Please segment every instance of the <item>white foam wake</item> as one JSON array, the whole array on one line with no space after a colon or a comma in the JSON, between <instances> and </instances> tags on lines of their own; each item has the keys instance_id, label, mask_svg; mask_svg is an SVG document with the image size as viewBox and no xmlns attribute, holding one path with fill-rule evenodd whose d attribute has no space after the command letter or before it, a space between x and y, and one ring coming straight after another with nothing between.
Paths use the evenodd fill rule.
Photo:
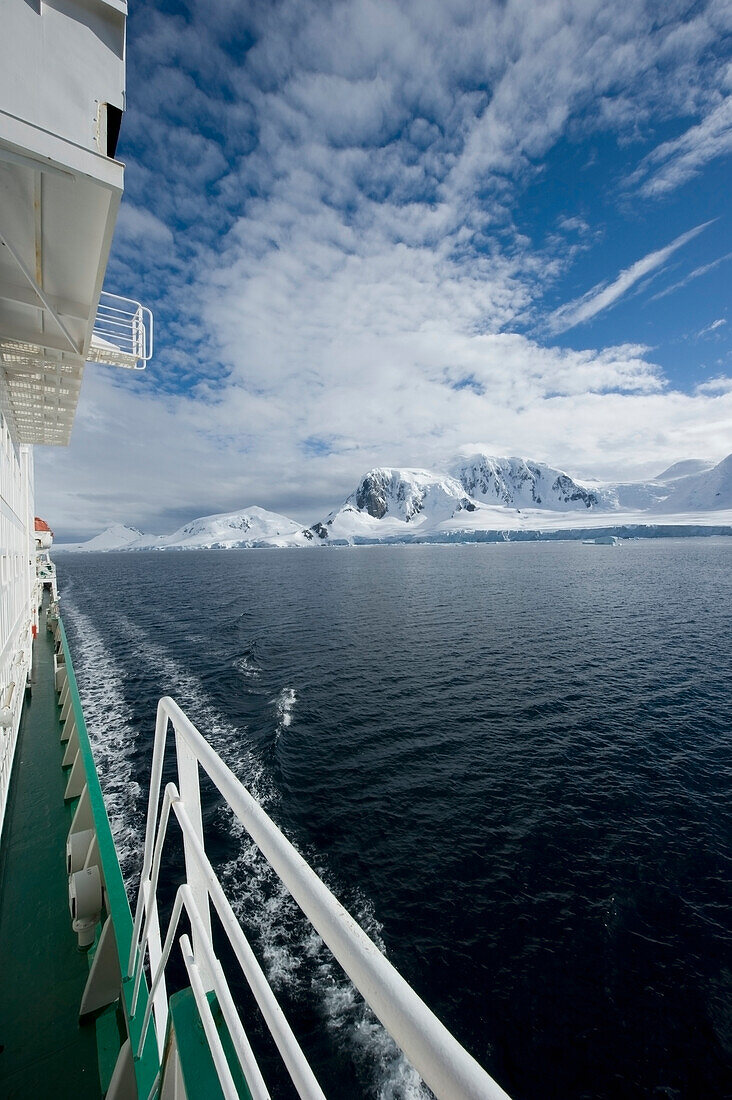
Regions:
<instances>
[{"instance_id":1,"label":"white foam wake","mask_svg":"<svg viewBox=\"0 0 732 1100\"><path fill-rule=\"evenodd\" d=\"M118 615L115 622L118 633L132 646L143 666L154 668L166 694L172 696L211 744L255 797L262 802L270 800L277 790L265 772L260 760L242 739L247 730L235 726L224 718L212 702L210 696L200 678L180 665L163 646L151 640L147 634L124 615ZM154 715L151 715L151 734L154 728Z\"/></svg>"},{"instance_id":2,"label":"white foam wake","mask_svg":"<svg viewBox=\"0 0 732 1100\"><path fill-rule=\"evenodd\" d=\"M320 948L318 952L313 987L324 1008L326 1025L341 1046L347 1046L352 1056L365 1076L372 1076L376 1100L430 1100L433 1095L352 984L333 961L332 956L321 940L317 937ZM385 955L386 953L381 933L381 926L375 916L371 901L361 896L357 900L353 909L362 928Z\"/></svg>"},{"instance_id":3,"label":"white foam wake","mask_svg":"<svg viewBox=\"0 0 732 1100\"><path fill-rule=\"evenodd\" d=\"M353 1058L364 1077L371 1077L376 1100L429 1100L432 1094L336 962L318 934L306 920L287 890L263 858L239 821L228 811L230 835L238 837L241 846L237 855L218 870L237 917L255 933L262 963L273 989L286 989L289 994L316 1004L326 1027L337 1045ZM386 953L371 902L359 896L350 911L382 952ZM320 877L326 879L322 869L309 860Z\"/></svg>"},{"instance_id":4,"label":"white foam wake","mask_svg":"<svg viewBox=\"0 0 732 1100\"><path fill-rule=\"evenodd\" d=\"M426 1100L432 1095L342 971L245 830L226 805L219 808L216 825L239 842L237 854L216 869L236 914L256 939L260 959L273 988L288 988L288 992L316 1002L325 1024L339 1046L349 1052L365 1075L373 1080L373 1095L380 1100ZM114 713L121 717L126 710L120 686L123 675L88 620L75 609L75 623L81 646L77 654L85 686L84 705L89 707L100 751L95 753L100 771L105 775L105 799L111 795L110 815L115 821L115 836L125 848L126 881L131 882L139 871L137 856L144 833L144 809L139 804L139 786L131 780L129 760L120 750L133 741L122 724L116 726L122 733L111 742L96 721L114 700ZM242 732L219 714L199 677L185 669L126 616L118 613L114 623L119 636L131 645L143 666L155 668L165 688L270 815L280 801L280 794L258 756L242 741ZM382 951L384 947L370 901L359 897L351 912ZM278 737L291 724L297 697L293 688L284 688L275 701ZM323 868L314 868L324 878Z\"/></svg>"},{"instance_id":5,"label":"white foam wake","mask_svg":"<svg viewBox=\"0 0 732 1100\"><path fill-rule=\"evenodd\" d=\"M249 656L245 655L237 658L233 661L233 666L241 673L245 680L258 680L261 674L260 670L253 659Z\"/></svg>"},{"instance_id":6,"label":"white foam wake","mask_svg":"<svg viewBox=\"0 0 732 1100\"><path fill-rule=\"evenodd\" d=\"M121 667L107 649L102 638L89 619L65 592L64 597L64 617L71 627L74 641L73 658L82 707L124 880L128 886L136 880L141 870L141 837L144 832L144 811L140 787L132 775L132 757L138 732L130 721L123 690L125 675Z\"/></svg>"},{"instance_id":7,"label":"white foam wake","mask_svg":"<svg viewBox=\"0 0 732 1100\"><path fill-rule=\"evenodd\" d=\"M280 736L291 725L293 717L294 710L297 700L296 691L292 688L283 688L279 695L274 701L277 722L275 736L275 741L279 740Z\"/></svg>"}]
</instances>

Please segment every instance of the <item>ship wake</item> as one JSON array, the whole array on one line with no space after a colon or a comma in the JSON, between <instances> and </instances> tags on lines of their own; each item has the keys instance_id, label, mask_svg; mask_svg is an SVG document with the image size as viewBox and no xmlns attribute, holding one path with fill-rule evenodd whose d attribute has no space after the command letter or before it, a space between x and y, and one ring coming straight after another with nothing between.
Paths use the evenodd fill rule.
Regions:
<instances>
[{"instance_id":1,"label":"ship wake","mask_svg":"<svg viewBox=\"0 0 732 1100\"><path fill-rule=\"evenodd\" d=\"M124 691L126 675L122 667L105 646L103 639L90 620L77 606L67 589L64 595L64 618L72 630L74 665L87 728L124 880L127 884L138 879L141 869L141 838L144 834L145 814L140 786L133 777L133 759L138 731L131 721Z\"/></svg>"},{"instance_id":2,"label":"ship wake","mask_svg":"<svg viewBox=\"0 0 732 1100\"><path fill-rule=\"evenodd\" d=\"M317 1011L338 1049L352 1059L370 1094L381 1100L427 1100L432 1095L347 978L244 829L225 804L220 804L208 822L229 849L236 846L236 855L217 865L217 872L236 913L253 942L273 989L287 992L288 999L317 1005ZM132 778L132 753L138 733L129 722L124 695L126 673L109 653L99 632L66 596L65 610L74 625L75 657L79 667L79 685L125 880L134 895L144 832L144 807L140 787ZM246 739L246 732L222 717L201 680L127 617L118 613L114 623L121 647L135 653L138 664L156 669L156 676L270 816L276 816L282 797L267 767ZM350 899L350 911L384 954L385 950L371 902L359 894ZM293 688L284 688L275 700L276 741L291 724L297 697ZM330 877L311 852L302 852L326 883Z\"/></svg>"}]
</instances>

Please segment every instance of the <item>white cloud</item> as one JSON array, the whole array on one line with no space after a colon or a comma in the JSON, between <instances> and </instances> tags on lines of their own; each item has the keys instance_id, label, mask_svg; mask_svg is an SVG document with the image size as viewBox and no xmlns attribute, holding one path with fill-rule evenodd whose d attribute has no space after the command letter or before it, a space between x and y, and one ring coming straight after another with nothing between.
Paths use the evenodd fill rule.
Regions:
<instances>
[{"instance_id":1,"label":"white cloud","mask_svg":"<svg viewBox=\"0 0 732 1100\"><path fill-rule=\"evenodd\" d=\"M136 242L147 241L156 244L172 244L173 236L169 227L147 209L135 205L130 202L126 202L121 206L116 228L116 233L119 238L128 238Z\"/></svg>"},{"instance_id":2,"label":"white cloud","mask_svg":"<svg viewBox=\"0 0 732 1100\"><path fill-rule=\"evenodd\" d=\"M698 334L700 337L711 333L717 330L726 324L726 320L723 318L719 318L709 324L700 330Z\"/></svg>"},{"instance_id":3,"label":"white cloud","mask_svg":"<svg viewBox=\"0 0 732 1100\"><path fill-rule=\"evenodd\" d=\"M721 375L716 377L698 385L695 391L697 394L708 395L727 395L732 394L732 377Z\"/></svg>"},{"instance_id":4,"label":"white cloud","mask_svg":"<svg viewBox=\"0 0 732 1100\"><path fill-rule=\"evenodd\" d=\"M732 96L727 96L698 124L690 128L678 138L660 145L648 155L630 179L629 183L636 183L645 176L639 192L646 197L658 197L664 195L697 176L702 167L714 159L732 152Z\"/></svg>"},{"instance_id":5,"label":"white cloud","mask_svg":"<svg viewBox=\"0 0 732 1100\"><path fill-rule=\"evenodd\" d=\"M682 288L695 279L702 276L715 269L722 263L732 258L732 251L709 263L699 266L683 278L670 286L655 294L651 297L650 301L659 300L677 290Z\"/></svg>"},{"instance_id":6,"label":"white cloud","mask_svg":"<svg viewBox=\"0 0 732 1100\"><path fill-rule=\"evenodd\" d=\"M565 331L589 320L611 306L642 278L663 266L673 253L694 238L711 223L706 222L682 234L665 247L648 254L620 273L618 277L609 285L600 284L578 299L559 308L552 315L549 322L550 330L554 332Z\"/></svg>"}]
</instances>

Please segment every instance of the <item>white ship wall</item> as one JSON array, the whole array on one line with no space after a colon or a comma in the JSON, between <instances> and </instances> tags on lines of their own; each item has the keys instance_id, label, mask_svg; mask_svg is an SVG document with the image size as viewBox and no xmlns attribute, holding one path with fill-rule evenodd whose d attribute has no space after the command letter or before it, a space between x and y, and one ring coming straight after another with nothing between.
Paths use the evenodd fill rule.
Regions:
<instances>
[{"instance_id":1,"label":"white ship wall","mask_svg":"<svg viewBox=\"0 0 732 1100\"><path fill-rule=\"evenodd\" d=\"M85 149L107 154L104 105L108 104L121 111L124 107L126 2L114 0L2 0L0 44L0 105L4 112Z\"/></svg>"},{"instance_id":2,"label":"white ship wall","mask_svg":"<svg viewBox=\"0 0 732 1100\"><path fill-rule=\"evenodd\" d=\"M13 443L4 415L0 414L0 722L9 719L9 724L0 726L0 828L4 817L10 778L27 678L31 669L33 632L39 623L37 617L39 592L36 586L35 565L33 472L32 448Z\"/></svg>"}]
</instances>

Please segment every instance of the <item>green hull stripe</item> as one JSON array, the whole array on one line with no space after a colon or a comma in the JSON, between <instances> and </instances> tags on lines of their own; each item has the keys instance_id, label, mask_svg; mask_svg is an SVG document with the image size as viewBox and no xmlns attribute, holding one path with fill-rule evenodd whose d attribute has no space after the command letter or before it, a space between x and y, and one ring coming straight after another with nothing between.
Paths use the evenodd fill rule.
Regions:
<instances>
[{"instance_id":1,"label":"green hull stripe","mask_svg":"<svg viewBox=\"0 0 732 1100\"><path fill-rule=\"evenodd\" d=\"M65 661L73 712L79 739L79 744L95 826L110 913L114 926L121 972L126 975L133 932L133 921L104 802L83 713L66 634L63 622L59 619L61 643ZM147 1099L159 1067L154 1027L151 1023L141 1057L134 1063L139 1096ZM123 1003L133 1050L137 1049L141 1033L141 1026L147 1004L147 992L143 981L134 1018L130 1016L133 982L123 980Z\"/></svg>"}]
</instances>

